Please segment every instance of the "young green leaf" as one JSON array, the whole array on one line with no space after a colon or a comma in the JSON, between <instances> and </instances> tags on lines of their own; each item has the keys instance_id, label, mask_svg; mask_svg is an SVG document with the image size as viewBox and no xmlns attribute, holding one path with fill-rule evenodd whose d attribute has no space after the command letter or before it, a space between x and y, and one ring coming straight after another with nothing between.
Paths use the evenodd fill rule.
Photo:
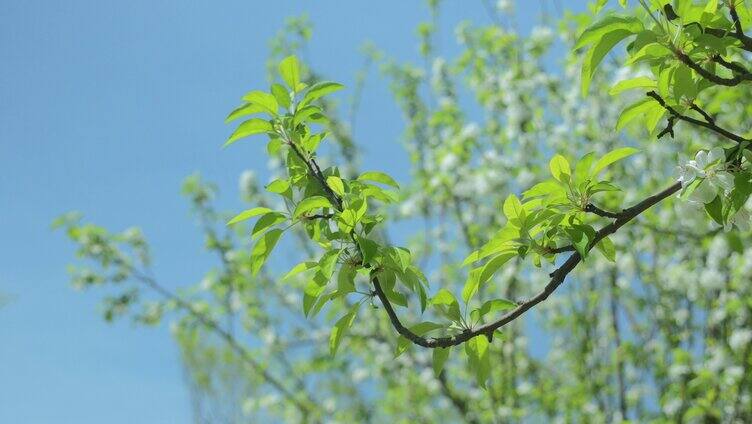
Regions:
<instances>
[{"instance_id":1,"label":"young green leaf","mask_svg":"<svg viewBox=\"0 0 752 424\"><path fill-rule=\"evenodd\" d=\"M615 253L616 255L615 247L612 241L608 237L604 237L596 246L596 247L604 256L607 259L611 262L615 262Z\"/></svg>"},{"instance_id":2,"label":"young green leaf","mask_svg":"<svg viewBox=\"0 0 752 424\"><path fill-rule=\"evenodd\" d=\"M336 176L329 176L326 180L328 186L337 194L341 196L345 193L343 182L340 177Z\"/></svg>"},{"instance_id":3,"label":"young green leaf","mask_svg":"<svg viewBox=\"0 0 752 424\"><path fill-rule=\"evenodd\" d=\"M357 179L360 181L372 181L391 186L398 189L400 187L395 180L385 173L376 171L371 171L361 174Z\"/></svg>"},{"instance_id":4,"label":"young green leaf","mask_svg":"<svg viewBox=\"0 0 752 424\"><path fill-rule=\"evenodd\" d=\"M278 104L282 106L287 109L289 109L291 105L291 97L289 92L281 85L274 82L271 86L271 93L275 98Z\"/></svg>"},{"instance_id":5,"label":"young green leaf","mask_svg":"<svg viewBox=\"0 0 752 424\"><path fill-rule=\"evenodd\" d=\"M251 209L246 210L240 213L234 217L229 221L228 221L226 225L231 225L236 223L241 222L256 216L267 213L272 211L271 209L264 207L256 207Z\"/></svg>"},{"instance_id":6,"label":"young green leaf","mask_svg":"<svg viewBox=\"0 0 752 424\"><path fill-rule=\"evenodd\" d=\"M431 304L435 306L440 312L448 318L456 322L461 321L461 316L458 302L454 295L449 291L442 288L437 293L431 300Z\"/></svg>"},{"instance_id":7,"label":"young green leaf","mask_svg":"<svg viewBox=\"0 0 752 424\"><path fill-rule=\"evenodd\" d=\"M595 164L591 173L593 177L597 176L603 169L616 162L620 160L630 156L638 152L639 150L635 148L629 147L622 148L616 149L606 154L598 160Z\"/></svg>"},{"instance_id":8,"label":"young green leaf","mask_svg":"<svg viewBox=\"0 0 752 424\"><path fill-rule=\"evenodd\" d=\"M288 217L284 214L279 212L273 211L265 214L261 216L254 226L251 234L253 239L271 227L275 225L286 221Z\"/></svg>"},{"instance_id":9,"label":"young green leaf","mask_svg":"<svg viewBox=\"0 0 752 424\"><path fill-rule=\"evenodd\" d=\"M489 341L485 335L479 335L466 342L465 346L465 350L470 366L470 368L476 372L476 380L479 386L486 390L486 383L490 374L490 366Z\"/></svg>"},{"instance_id":10,"label":"young green leaf","mask_svg":"<svg viewBox=\"0 0 752 424\"><path fill-rule=\"evenodd\" d=\"M315 100L321 97L334 92L341 90L344 86L340 84L333 82L326 81L322 81L310 86L300 104L309 104Z\"/></svg>"},{"instance_id":11,"label":"young green leaf","mask_svg":"<svg viewBox=\"0 0 752 424\"><path fill-rule=\"evenodd\" d=\"M432 364L435 376L439 376L442 371L451 351L451 346L446 348L437 348L433 349L432 358Z\"/></svg>"},{"instance_id":12,"label":"young green leaf","mask_svg":"<svg viewBox=\"0 0 752 424\"><path fill-rule=\"evenodd\" d=\"M478 289L480 284L479 279L481 268L475 268L470 271L467 279L462 291L461 295L464 302L468 303L470 299L474 296Z\"/></svg>"},{"instance_id":13,"label":"young green leaf","mask_svg":"<svg viewBox=\"0 0 752 424\"><path fill-rule=\"evenodd\" d=\"M264 108L258 105L254 104L244 104L235 109L229 114L225 120L225 123L228 123L240 117L258 113L262 113L266 110Z\"/></svg>"},{"instance_id":14,"label":"young green leaf","mask_svg":"<svg viewBox=\"0 0 752 424\"><path fill-rule=\"evenodd\" d=\"M310 270L318 267L318 262L312 261L306 261L300 263L295 266L286 274L282 278L283 281L288 279L302 272Z\"/></svg>"},{"instance_id":15,"label":"young green leaf","mask_svg":"<svg viewBox=\"0 0 752 424\"><path fill-rule=\"evenodd\" d=\"M653 79L643 76L642 76L620 81L612 87L609 91L609 95L617 95L627 90L639 88L642 89L652 89L656 88L656 83Z\"/></svg>"},{"instance_id":16,"label":"young green leaf","mask_svg":"<svg viewBox=\"0 0 752 424\"><path fill-rule=\"evenodd\" d=\"M650 110L654 104L657 104L655 100L651 98L646 98L640 100L624 109L617 120L616 129L618 131L624 127L628 123L632 120L640 116L645 116L648 110Z\"/></svg>"},{"instance_id":17,"label":"young green leaf","mask_svg":"<svg viewBox=\"0 0 752 424\"><path fill-rule=\"evenodd\" d=\"M571 169L569 163L566 158L559 154L557 154L549 161L549 167L553 177L558 181L564 183L568 183L571 177Z\"/></svg>"},{"instance_id":18,"label":"young green leaf","mask_svg":"<svg viewBox=\"0 0 752 424\"><path fill-rule=\"evenodd\" d=\"M356 303L349 312L339 319L336 324L335 324L329 339L330 355L335 356L343 337L352 326L356 317L360 303Z\"/></svg>"},{"instance_id":19,"label":"young green leaf","mask_svg":"<svg viewBox=\"0 0 752 424\"><path fill-rule=\"evenodd\" d=\"M504 214L508 220L516 220L520 223L524 222L525 216L525 212L522 204L518 197L514 194L510 194L506 198L502 207Z\"/></svg>"},{"instance_id":20,"label":"young green leaf","mask_svg":"<svg viewBox=\"0 0 752 424\"><path fill-rule=\"evenodd\" d=\"M281 194L285 192L290 189L290 185L289 181L281 179L276 179L266 186L267 191L272 193Z\"/></svg>"},{"instance_id":21,"label":"young green leaf","mask_svg":"<svg viewBox=\"0 0 752 424\"><path fill-rule=\"evenodd\" d=\"M272 229L263 235L256 243L251 253L251 270L253 275L256 275L266 261L268 257L278 241L283 231L280 229Z\"/></svg>"},{"instance_id":22,"label":"young green leaf","mask_svg":"<svg viewBox=\"0 0 752 424\"><path fill-rule=\"evenodd\" d=\"M337 288L338 292L345 293L349 293L355 291L355 286L354 282L356 274L356 268L352 266L347 264L343 264L340 268L337 277Z\"/></svg>"},{"instance_id":23,"label":"young green leaf","mask_svg":"<svg viewBox=\"0 0 752 424\"><path fill-rule=\"evenodd\" d=\"M498 270L502 266L511 259L516 256L517 256L517 252L505 252L491 258L487 263L483 266L479 275L479 284L482 284L489 280Z\"/></svg>"},{"instance_id":24,"label":"young green leaf","mask_svg":"<svg viewBox=\"0 0 752 424\"><path fill-rule=\"evenodd\" d=\"M279 107L276 98L271 94L263 91L256 90L249 92L243 96L243 100L251 104L257 105L261 108L266 112L273 116L277 116Z\"/></svg>"},{"instance_id":25,"label":"young green leaf","mask_svg":"<svg viewBox=\"0 0 752 424\"><path fill-rule=\"evenodd\" d=\"M296 91L300 82L300 69L298 59L293 55L292 55L285 58L280 62L279 67L279 71L282 78L287 85L291 90Z\"/></svg>"},{"instance_id":26,"label":"young green leaf","mask_svg":"<svg viewBox=\"0 0 752 424\"><path fill-rule=\"evenodd\" d=\"M239 139L252 135L264 133L269 133L273 132L272 124L265 120L258 118L252 118L240 124L225 143L222 147L226 147L233 143Z\"/></svg>"},{"instance_id":27,"label":"young green leaf","mask_svg":"<svg viewBox=\"0 0 752 424\"><path fill-rule=\"evenodd\" d=\"M322 208L331 208L332 206L329 200L322 196L313 196L304 199L299 203L295 209L293 216L294 218L298 218L302 215L312 210Z\"/></svg>"},{"instance_id":28,"label":"young green leaf","mask_svg":"<svg viewBox=\"0 0 752 424\"><path fill-rule=\"evenodd\" d=\"M608 52L612 50L614 46L627 37L635 33L627 30L614 30L607 33L590 49L586 55L582 66L581 79L581 91L583 97L587 96L592 78L598 66L601 62Z\"/></svg>"},{"instance_id":29,"label":"young green leaf","mask_svg":"<svg viewBox=\"0 0 752 424\"><path fill-rule=\"evenodd\" d=\"M630 16L609 15L594 23L584 30L576 42L574 48L578 49L601 39L608 33L621 30L634 34L636 34L644 29L642 22L636 17Z\"/></svg>"}]
</instances>

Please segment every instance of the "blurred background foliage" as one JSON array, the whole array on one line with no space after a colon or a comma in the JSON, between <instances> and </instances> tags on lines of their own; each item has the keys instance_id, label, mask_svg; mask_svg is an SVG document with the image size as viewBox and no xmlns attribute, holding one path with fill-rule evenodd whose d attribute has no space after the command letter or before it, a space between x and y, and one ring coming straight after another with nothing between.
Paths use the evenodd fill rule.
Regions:
<instances>
[{"instance_id":1,"label":"blurred background foliage","mask_svg":"<svg viewBox=\"0 0 752 424\"><path fill-rule=\"evenodd\" d=\"M752 252L748 232L723 232L700 211L673 199L660 204L612 237L619 250L615 264L592 254L557 293L505 329L490 346L493 364L487 390L481 389L463 359L451 355L442 373L433 373L431 351L414 346L397 356L397 337L378 302L362 310L335 358L330 356L328 343L331 324L347 310L333 302L318 317L306 320L301 311L302 275L281 281L285 271L272 261L255 277L250 270L250 227L224 225L237 212L215 210L216 187L196 174L186 178L181 190L204 237L207 254L216 255L221 264L175 292L151 274L149 243L137 228L115 233L69 213L57 222L78 246L81 259L71 270L75 287L104 286L103 315L108 321L125 315L147 326L168 320L182 357L195 423L276 422L687 422L752 422ZM616 210L655 192L676 174L675 165L698 150L709 135L690 126L677 126L675 138L657 140L640 125L613 131L620 112L641 95L609 96L611 85L640 71L625 66L618 50L608 56L593 79L588 98L579 93L581 53L571 48L576 36L593 21L592 14L563 13L561 21L545 18L524 37L517 28L513 1L484 2L493 25L464 23L455 28L438 28L441 1L430 0L425 22L415 23L422 62L401 64L370 45L363 46L363 68L354 87L322 105L331 120L331 135L319 157L324 164L338 163L345 176L358 175L362 151L351 131L358 121L362 88L376 72L389 79L393 96L403 113L405 126L402 142L410 157L412 180L401 182L400 203L382 211L393 223L383 237L406 244L431 281L431 291L445 287L458 294L465 280L462 258L485 242L505 221L499 209L508 193L517 193L548 176L548 159L556 152L574 158L592 150L600 155L619 146L637 146L641 153L611 169L611 180L624 182L622 192L608 194L604 206ZM487 291L509 299L525 299L547 283L547 274L521 261L509 264L488 283ZM315 29L304 16L292 18L270 43L269 80L280 60L291 53L305 58L307 45L315 41ZM728 121L749 129L749 84L709 95L707 102ZM276 206L253 170L239 175L239 195L251 206ZM295 240L289 236L276 253L294 263L317 257L313 245L300 229ZM447 57L435 42L437 31L453 31L461 53ZM269 160L270 180L283 171L283 164ZM306 81L327 79L313 68L305 70ZM403 313L405 322L418 322L417 311Z\"/></svg>"}]
</instances>

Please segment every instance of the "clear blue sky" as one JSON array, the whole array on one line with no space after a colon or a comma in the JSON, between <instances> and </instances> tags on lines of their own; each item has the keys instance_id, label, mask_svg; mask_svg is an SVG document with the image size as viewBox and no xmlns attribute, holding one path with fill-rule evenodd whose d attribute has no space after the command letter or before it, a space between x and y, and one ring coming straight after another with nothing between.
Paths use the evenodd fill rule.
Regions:
<instances>
[{"instance_id":1,"label":"clear blue sky","mask_svg":"<svg viewBox=\"0 0 752 424\"><path fill-rule=\"evenodd\" d=\"M73 260L73 246L48 226L55 216L70 210L82 210L87 219L116 230L138 224L152 243L157 277L171 287L195 283L214 261L202 251L202 241L178 192L182 178L197 170L220 186L222 208L238 209L237 176L245 169L266 169L260 147L240 142L232 151L219 149L230 130L222 120L246 90L265 86L266 41L281 28L285 17L307 13L316 27L310 49L312 65L331 79L350 85L363 60L358 48L368 39L397 60L417 60L416 23L429 17L423 1L188 1L26 0L0 3L0 293L12 295L12 301L0 309L0 423L189 423L188 395L182 383L177 352L165 326L154 329L136 327L125 321L110 325L100 319L96 309L101 292L76 293L69 285L65 266ZM365 90L355 136L367 153L366 164L389 171L402 180L407 178L407 159L399 142L403 124L384 80L373 72ZM453 26L464 18L480 24L490 22L481 1L447 0L443 8L441 48L453 51ZM540 2L522 1L518 6L520 27L528 28L542 11Z\"/></svg>"}]
</instances>

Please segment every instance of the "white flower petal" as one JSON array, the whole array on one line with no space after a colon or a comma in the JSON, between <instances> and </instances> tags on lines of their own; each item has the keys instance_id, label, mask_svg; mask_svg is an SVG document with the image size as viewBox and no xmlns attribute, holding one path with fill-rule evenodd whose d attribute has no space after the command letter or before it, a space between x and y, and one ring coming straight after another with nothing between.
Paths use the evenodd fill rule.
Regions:
<instances>
[{"instance_id":1,"label":"white flower petal","mask_svg":"<svg viewBox=\"0 0 752 424\"><path fill-rule=\"evenodd\" d=\"M707 157L707 164L710 164L720 160L725 159L724 149L717 147L710 150Z\"/></svg>"},{"instance_id":2,"label":"white flower petal","mask_svg":"<svg viewBox=\"0 0 752 424\"><path fill-rule=\"evenodd\" d=\"M679 180L683 186L687 186L693 182L697 176L697 173L695 169L687 166L679 166L678 169L680 175Z\"/></svg>"},{"instance_id":3,"label":"white flower petal","mask_svg":"<svg viewBox=\"0 0 752 424\"><path fill-rule=\"evenodd\" d=\"M710 162L706 159L708 158L708 154L705 150L702 150L698 151L695 157L695 162L697 167L701 169L704 169L709 163Z\"/></svg>"},{"instance_id":4,"label":"white flower petal","mask_svg":"<svg viewBox=\"0 0 752 424\"><path fill-rule=\"evenodd\" d=\"M715 198L717 194L717 188L715 187L706 179L701 182L695 189L692 193L690 197L692 200L700 202L706 204L712 202Z\"/></svg>"},{"instance_id":5,"label":"white flower petal","mask_svg":"<svg viewBox=\"0 0 752 424\"><path fill-rule=\"evenodd\" d=\"M723 171L719 171L711 178L710 178L715 185L723 188L724 190L729 191L734 188L734 177L730 173Z\"/></svg>"}]
</instances>

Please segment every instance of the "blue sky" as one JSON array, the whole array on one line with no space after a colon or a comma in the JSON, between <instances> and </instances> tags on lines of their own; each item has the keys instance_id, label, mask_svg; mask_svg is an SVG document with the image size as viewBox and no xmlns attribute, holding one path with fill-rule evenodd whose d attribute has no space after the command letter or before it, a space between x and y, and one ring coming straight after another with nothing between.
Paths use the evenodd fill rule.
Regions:
<instances>
[{"instance_id":1,"label":"blue sky","mask_svg":"<svg viewBox=\"0 0 752 424\"><path fill-rule=\"evenodd\" d=\"M230 130L222 120L246 90L265 86L266 41L282 27L285 17L307 13L316 28L309 50L313 66L329 79L350 85L363 60L358 48L368 40L397 60L417 60L416 23L429 17L423 1L227 1L223 2L70 0L63 2L26 0L0 3L0 259L0 292L13 298L0 311L0 423L170 423L190 421L187 393L182 382L177 353L166 326L147 330L124 321L108 325L99 318L97 307L101 292L76 293L69 285L65 266L73 260L73 246L48 226L56 215L78 209L90 220L115 230L140 225L153 246L156 275L171 288L196 282L213 263L213 257L204 253L199 233L195 231L185 201L177 194L183 177L197 170L220 186L222 208L238 209L237 177L244 169L266 169L261 147L239 142L232 150L219 149ZM365 88L355 136L366 152L365 165L388 171L401 180L408 178L406 156L399 142L403 124L383 78L373 71ZM442 50L453 51L453 25L464 19L477 23L491 22L481 1L447 0L442 12ZM541 2L523 1L518 6L520 28L530 28L542 11Z\"/></svg>"}]
</instances>

